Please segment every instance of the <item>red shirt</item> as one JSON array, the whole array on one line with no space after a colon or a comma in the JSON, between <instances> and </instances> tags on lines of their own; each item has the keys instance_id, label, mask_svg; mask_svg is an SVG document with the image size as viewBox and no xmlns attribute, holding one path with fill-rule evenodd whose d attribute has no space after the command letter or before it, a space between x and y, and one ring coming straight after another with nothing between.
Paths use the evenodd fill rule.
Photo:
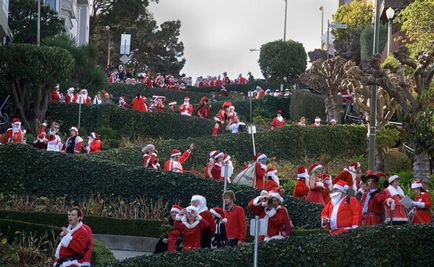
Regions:
<instances>
[{"instance_id":1,"label":"red shirt","mask_svg":"<svg viewBox=\"0 0 434 267\"><path fill-rule=\"evenodd\" d=\"M256 183L256 188L259 189L264 189L265 184L264 181L264 177L266 174L266 168L267 168L264 164L264 167L261 163L257 162L255 164Z\"/></svg>"},{"instance_id":2,"label":"red shirt","mask_svg":"<svg viewBox=\"0 0 434 267\"><path fill-rule=\"evenodd\" d=\"M304 198L306 197L309 191L309 187L306 184L305 180L303 179L298 179L296 182L293 192L293 196L295 197Z\"/></svg>"},{"instance_id":3,"label":"red shirt","mask_svg":"<svg viewBox=\"0 0 434 267\"><path fill-rule=\"evenodd\" d=\"M415 213L412 219L412 224L431 224L432 222L432 216L430 208L431 208L432 204L431 198L429 193L427 192L421 192L415 196L414 201L419 202L423 202L424 204L424 208L419 207L415 207Z\"/></svg>"},{"instance_id":4,"label":"red shirt","mask_svg":"<svg viewBox=\"0 0 434 267\"><path fill-rule=\"evenodd\" d=\"M284 126L286 122L286 120L282 118L282 121L280 121L276 118L278 117L274 118L273 118L272 122L272 126L276 129L278 129Z\"/></svg>"},{"instance_id":5,"label":"red shirt","mask_svg":"<svg viewBox=\"0 0 434 267\"><path fill-rule=\"evenodd\" d=\"M382 222L382 214L384 211L384 206L383 204L386 196L384 192L379 190L376 192L364 192L363 194L360 202L361 204L364 222L364 225L374 225L381 224ZM366 204L366 200L368 196L369 193L370 195L368 201ZM365 210L363 210L365 205L367 205Z\"/></svg>"},{"instance_id":6,"label":"red shirt","mask_svg":"<svg viewBox=\"0 0 434 267\"><path fill-rule=\"evenodd\" d=\"M208 227L208 224L207 220L203 219L198 222L196 226L190 228L185 225L187 224L179 221L175 221L175 228L182 232L183 236L183 244L184 242L183 249L185 250L189 250L199 248L201 248L200 239L201 241L201 235L202 231Z\"/></svg>"},{"instance_id":7,"label":"red shirt","mask_svg":"<svg viewBox=\"0 0 434 267\"><path fill-rule=\"evenodd\" d=\"M235 205L229 210L225 210L224 213L227 220L227 223L225 224L227 237L229 239L239 239L239 240L244 242L246 238L246 228L247 230L246 222L246 218L244 209L239 206Z\"/></svg>"},{"instance_id":8,"label":"red shirt","mask_svg":"<svg viewBox=\"0 0 434 267\"><path fill-rule=\"evenodd\" d=\"M137 111L147 112L147 106L146 106L144 98L142 97L139 98L135 97L132 101L132 106L133 110L139 110Z\"/></svg>"}]
</instances>

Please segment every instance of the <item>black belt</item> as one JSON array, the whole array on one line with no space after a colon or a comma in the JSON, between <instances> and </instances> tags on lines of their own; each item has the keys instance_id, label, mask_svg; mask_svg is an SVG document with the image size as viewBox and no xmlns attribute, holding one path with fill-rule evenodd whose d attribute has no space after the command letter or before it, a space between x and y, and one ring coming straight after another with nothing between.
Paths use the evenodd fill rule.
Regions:
<instances>
[{"instance_id":1,"label":"black belt","mask_svg":"<svg viewBox=\"0 0 434 267\"><path fill-rule=\"evenodd\" d=\"M77 255L75 256L67 257L59 259L56 264L55 267L59 267L61 265L65 262L70 261L83 259L83 255Z\"/></svg>"}]
</instances>

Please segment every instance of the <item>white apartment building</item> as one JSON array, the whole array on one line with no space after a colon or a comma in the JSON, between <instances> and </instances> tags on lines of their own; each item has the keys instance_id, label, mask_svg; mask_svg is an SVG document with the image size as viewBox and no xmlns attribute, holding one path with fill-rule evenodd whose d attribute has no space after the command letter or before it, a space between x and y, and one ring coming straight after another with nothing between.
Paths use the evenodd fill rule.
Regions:
<instances>
[{"instance_id":1,"label":"white apartment building","mask_svg":"<svg viewBox=\"0 0 434 267\"><path fill-rule=\"evenodd\" d=\"M90 0L46 0L43 2L53 10L58 13L60 17L64 20L64 25L66 33L73 39L75 40L77 46L89 44L90 13Z\"/></svg>"}]
</instances>

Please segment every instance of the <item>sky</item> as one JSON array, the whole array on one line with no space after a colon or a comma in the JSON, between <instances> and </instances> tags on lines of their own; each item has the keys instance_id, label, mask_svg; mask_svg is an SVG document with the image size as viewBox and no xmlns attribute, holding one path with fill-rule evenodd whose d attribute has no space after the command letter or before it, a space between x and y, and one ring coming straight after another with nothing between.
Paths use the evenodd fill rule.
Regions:
<instances>
[{"instance_id":1,"label":"sky","mask_svg":"<svg viewBox=\"0 0 434 267\"><path fill-rule=\"evenodd\" d=\"M285 0L159 0L158 4L150 3L150 9L158 23L170 20L181 20L180 40L184 43L184 55L187 61L181 72L193 77L211 75L219 75L226 71L231 79L236 78L241 72L245 77L249 71L257 78L263 78L258 63L259 51L252 52L248 49L259 49L262 44L283 38L285 4ZM321 23L320 5L324 7L324 32L326 32L327 21L336 11L338 7L338 0L288 0L287 38L300 42L304 45L306 53L320 47Z\"/></svg>"}]
</instances>

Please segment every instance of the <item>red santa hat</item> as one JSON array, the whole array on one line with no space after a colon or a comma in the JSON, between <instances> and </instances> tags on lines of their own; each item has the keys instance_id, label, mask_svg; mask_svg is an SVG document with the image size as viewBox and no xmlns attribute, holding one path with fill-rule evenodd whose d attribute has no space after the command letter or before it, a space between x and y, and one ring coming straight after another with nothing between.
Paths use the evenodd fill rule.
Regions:
<instances>
[{"instance_id":1,"label":"red santa hat","mask_svg":"<svg viewBox=\"0 0 434 267\"><path fill-rule=\"evenodd\" d=\"M12 123L13 124L21 124L21 120L18 118L13 118Z\"/></svg>"},{"instance_id":2,"label":"red santa hat","mask_svg":"<svg viewBox=\"0 0 434 267\"><path fill-rule=\"evenodd\" d=\"M345 193L346 193L349 188L349 187L345 181L341 180L340 180L335 184L333 185L333 189L336 189L341 191Z\"/></svg>"},{"instance_id":3,"label":"red santa hat","mask_svg":"<svg viewBox=\"0 0 434 267\"><path fill-rule=\"evenodd\" d=\"M270 198L274 198L278 199L281 204L284 200L280 194L276 191L270 191L268 195Z\"/></svg>"},{"instance_id":4,"label":"red santa hat","mask_svg":"<svg viewBox=\"0 0 434 267\"><path fill-rule=\"evenodd\" d=\"M327 174L322 174L321 179L322 179L324 183L330 184L332 179L331 175Z\"/></svg>"},{"instance_id":5,"label":"red santa hat","mask_svg":"<svg viewBox=\"0 0 434 267\"><path fill-rule=\"evenodd\" d=\"M200 103L202 104L210 99L206 96L204 96L200 99Z\"/></svg>"},{"instance_id":6,"label":"red santa hat","mask_svg":"<svg viewBox=\"0 0 434 267\"><path fill-rule=\"evenodd\" d=\"M413 189L422 188L424 187L422 181L420 180L416 180L411 184L411 188Z\"/></svg>"},{"instance_id":7,"label":"red santa hat","mask_svg":"<svg viewBox=\"0 0 434 267\"><path fill-rule=\"evenodd\" d=\"M224 153L219 151L215 151L215 152L212 157L212 158L217 159L222 156L224 156Z\"/></svg>"},{"instance_id":8,"label":"red santa hat","mask_svg":"<svg viewBox=\"0 0 434 267\"><path fill-rule=\"evenodd\" d=\"M315 118L315 122L321 122L321 119L319 115L318 114Z\"/></svg>"},{"instance_id":9,"label":"red santa hat","mask_svg":"<svg viewBox=\"0 0 434 267\"><path fill-rule=\"evenodd\" d=\"M188 206L186 209L187 213L195 213L196 215L200 215L199 214L197 207L190 205L192 206Z\"/></svg>"},{"instance_id":10,"label":"red santa hat","mask_svg":"<svg viewBox=\"0 0 434 267\"><path fill-rule=\"evenodd\" d=\"M72 127L68 130L71 131L76 131L74 132L78 133L78 128L76 127Z\"/></svg>"},{"instance_id":11,"label":"red santa hat","mask_svg":"<svg viewBox=\"0 0 434 267\"><path fill-rule=\"evenodd\" d=\"M67 90L68 93L72 93L76 90L72 87L71 87Z\"/></svg>"},{"instance_id":12,"label":"red santa hat","mask_svg":"<svg viewBox=\"0 0 434 267\"><path fill-rule=\"evenodd\" d=\"M276 113L278 114L282 114L283 113L282 110L278 109Z\"/></svg>"},{"instance_id":13,"label":"red santa hat","mask_svg":"<svg viewBox=\"0 0 434 267\"><path fill-rule=\"evenodd\" d=\"M389 177L388 180L389 184L391 184L394 180L399 179L399 176L397 175L393 175Z\"/></svg>"},{"instance_id":14,"label":"red santa hat","mask_svg":"<svg viewBox=\"0 0 434 267\"><path fill-rule=\"evenodd\" d=\"M257 158L256 160L257 162L267 160L267 156L264 154L260 154Z\"/></svg>"},{"instance_id":15,"label":"red santa hat","mask_svg":"<svg viewBox=\"0 0 434 267\"><path fill-rule=\"evenodd\" d=\"M210 158L214 158L214 156L220 151L216 150L214 150L210 152L209 156Z\"/></svg>"},{"instance_id":16,"label":"red santa hat","mask_svg":"<svg viewBox=\"0 0 434 267\"><path fill-rule=\"evenodd\" d=\"M221 220L222 220L223 223L226 223L227 221L226 217L225 217L223 209L218 207L213 207L215 208L211 208L210 211L213 215Z\"/></svg>"},{"instance_id":17,"label":"red santa hat","mask_svg":"<svg viewBox=\"0 0 434 267\"><path fill-rule=\"evenodd\" d=\"M224 154L223 161L225 163L231 159L231 158L228 154Z\"/></svg>"},{"instance_id":18,"label":"red santa hat","mask_svg":"<svg viewBox=\"0 0 434 267\"><path fill-rule=\"evenodd\" d=\"M94 139L99 139L99 134L98 134L95 132L91 132L90 137Z\"/></svg>"},{"instance_id":19,"label":"red santa hat","mask_svg":"<svg viewBox=\"0 0 434 267\"><path fill-rule=\"evenodd\" d=\"M183 208L180 206L176 204L172 205L172 206L170 210L171 214L173 212L180 213Z\"/></svg>"},{"instance_id":20,"label":"red santa hat","mask_svg":"<svg viewBox=\"0 0 434 267\"><path fill-rule=\"evenodd\" d=\"M124 96L120 96L119 99L121 100L125 100Z\"/></svg>"},{"instance_id":21,"label":"red santa hat","mask_svg":"<svg viewBox=\"0 0 434 267\"><path fill-rule=\"evenodd\" d=\"M299 166L297 170L297 179L302 178L306 179L307 178L309 177L308 173L304 166Z\"/></svg>"},{"instance_id":22,"label":"red santa hat","mask_svg":"<svg viewBox=\"0 0 434 267\"><path fill-rule=\"evenodd\" d=\"M168 104L169 106L173 106L177 104L177 102L175 101L170 102Z\"/></svg>"},{"instance_id":23,"label":"red santa hat","mask_svg":"<svg viewBox=\"0 0 434 267\"><path fill-rule=\"evenodd\" d=\"M354 162L349 165L349 170L353 172L355 172L357 168L360 168L361 166L362 165L358 162Z\"/></svg>"},{"instance_id":24,"label":"red santa hat","mask_svg":"<svg viewBox=\"0 0 434 267\"><path fill-rule=\"evenodd\" d=\"M309 172L311 173L316 170L323 167L321 164L317 163L313 163L309 168Z\"/></svg>"},{"instance_id":25,"label":"red santa hat","mask_svg":"<svg viewBox=\"0 0 434 267\"><path fill-rule=\"evenodd\" d=\"M277 169L273 168L269 168L267 171L267 177L269 177L275 182L278 184L279 184L279 179L277 175Z\"/></svg>"},{"instance_id":26,"label":"red santa hat","mask_svg":"<svg viewBox=\"0 0 434 267\"><path fill-rule=\"evenodd\" d=\"M173 149L171 153L171 157L180 156L181 154L181 152L177 149Z\"/></svg>"},{"instance_id":27,"label":"red santa hat","mask_svg":"<svg viewBox=\"0 0 434 267\"><path fill-rule=\"evenodd\" d=\"M232 106L232 102L224 102L222 106L222 108L226 108Z\"/></svg>"},{"instance_id":28,"label":"red santa hat","mask_svg":"<svg viewBox=\"0 0 434 267\"><path fill-rule=\"evenodd\" d=\"M187 95L184 99L184 101L189 101L190 99Z\"/></svg>"}]
</instances>

